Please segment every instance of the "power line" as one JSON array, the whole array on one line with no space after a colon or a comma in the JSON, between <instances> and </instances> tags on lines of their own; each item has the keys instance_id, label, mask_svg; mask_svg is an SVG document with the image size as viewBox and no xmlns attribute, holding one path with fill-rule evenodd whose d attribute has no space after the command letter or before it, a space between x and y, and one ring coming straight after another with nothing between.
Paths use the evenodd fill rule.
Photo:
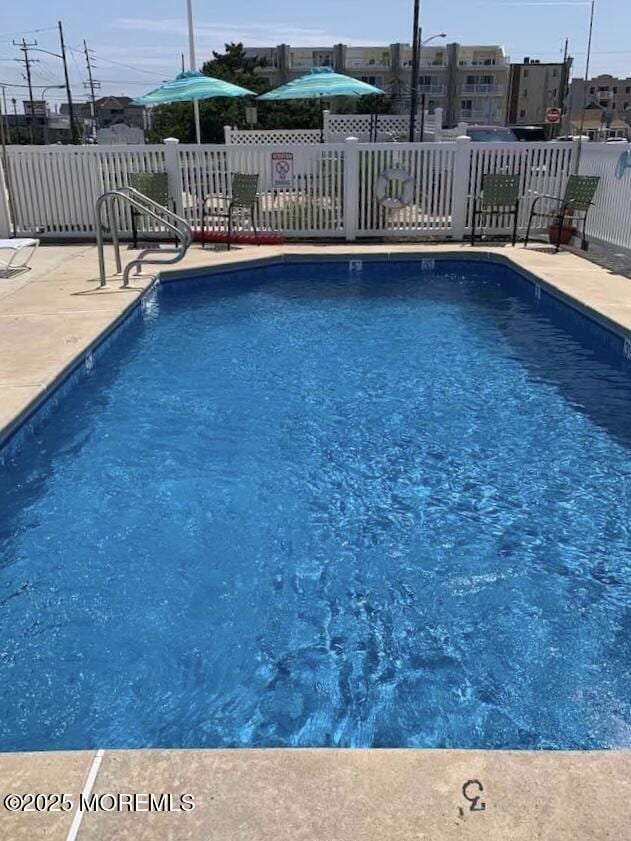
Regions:
<instances>
[{"instance_id":1,"label":"power line","mask_svg":"<svg viewBox=\"0 0 631 841\"><path fill-rule=\"evenodd\" d=\"M151 70L146 69L136 65L132 65L113 60L93 51L91 51L96 58L100 61L102 61L139 72L146 73L150 75L156 76L156 72ZM72 50L75 52L82 52L82 50L78 48L69 46L68 49Z\"/></svg>"},{"instance_id":2,"label":"power line","mask_svg":"<svg viewBox=\"0 0 631 841\"><path fill-rule=\"evenodd\" d=\"M0 40L4 42L11 41L13 37L18 36L23 36L27 34L36 34L42 32L50 31L57 28L54 26L50 26L52 27L47 27L28 30L22 30L9 33L0 33Z\"/></svg>"}]
</instances>

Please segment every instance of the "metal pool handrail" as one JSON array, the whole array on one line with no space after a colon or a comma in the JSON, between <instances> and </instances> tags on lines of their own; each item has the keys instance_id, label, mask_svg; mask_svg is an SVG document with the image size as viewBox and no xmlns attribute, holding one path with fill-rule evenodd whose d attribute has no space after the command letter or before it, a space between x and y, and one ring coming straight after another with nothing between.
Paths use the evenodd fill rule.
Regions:
<instances>
[{"instance_id":1,"label":"metal pool handrail","mask_svg":"<svg viewBox=\"0 0 631 841\"><path fill-rule=\"evenodd\" d=\"M179 245L173 249L148 248L143 250L138 257L127 265L123 273L123 288L129 287L129 275L133 266L139 274L142 264L168 264L177 262L184 257L193 240L192 228L184 219L132 187L122 187L102 194L97 200L95 209L97 242L99 263L100 287L106 286L106 277L104 253L102 206L116 201L125 203L160 223L174 234L179 241ZM111 212L111 234L114 247L117 274L122 270L117 226L115 216ZM175 257L168 259L147 259L146 255L151 253L173 253Z\"/></svg>"}]
</instances>

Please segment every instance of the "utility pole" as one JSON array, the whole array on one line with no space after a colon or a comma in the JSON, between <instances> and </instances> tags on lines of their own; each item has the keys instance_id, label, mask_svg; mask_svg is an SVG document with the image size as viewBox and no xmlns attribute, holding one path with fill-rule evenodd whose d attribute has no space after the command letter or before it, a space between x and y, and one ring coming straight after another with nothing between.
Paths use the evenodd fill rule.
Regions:
<instances>
[{"instance_id":1,"label":"utility pole","mask_svg":"<svg viewBox=\"0 0 631 841\"><path fill-rule=\"evenodd\" d=\"M6 86L2 84L2 106L3 118L5 126L6 138L8 144L11 144L11 134L9 122L8 117L8 113L6 95Z\"/></svg>"},{"instance_id":2,"label":"utility pole","mask_svg":"<svg viewBox=\"0 0 631 841\"><path fill-rule=\"evenodd\" d=\"M559 126L554 128L553 136L557 136L558 132L563 128L563 134L567 134L566 117L567 96L568 92L569 72L569 57L568 53L569 47L569 39L565 38L563 65L559 89L559 99L558 104L561 114Z\"/></svg>"},{"instance_id":3,"label":"utility pole","mask_svg":"<svg viewBox=\"0 0 631 841\"><path fill-rule=\"evenodd\" d=\"M63 33L62 22L58 21L59 34L60 38L61 58L63 63L69 114L71 139L73 144L76 144L78 139L74 117L74 110L67 65L64 38Z\"/></svg>"},{"instance_id":4,"label":"utility pole","mask_svg":"<svg viewBox=\"0 0 631 841\"><path fill-rule=\"evenodd\" d=\"M419 75L420 65L420 33L419 28L420 6L420 0L414 0L412 50L413 48L412 65L411 91L410 110L409 133L409 142L413 142L415 133L415 124L418 94Z\"/></svg>"},{"instance_id":5,"label":"utility pole","mask_svg":"<svg viewBox=\"0 0 631 841\"><path fill-rule=\"evenodd\" d=\"M37 41L28 42L23 38L21 42L13 41L13 45L18 47L24 53L24 59L16 59L25 65L27 82L29 91L30 113L28 120L29 135L30 143L34 143L33 121L34 117L34 105L30 65L38 59L31 59L29 55L29 50L37 46Z\"/></svg>"},{"instance_id":6,"label":"utility pole","mask_svg":"<svg viewBox=\"0 0 631 841\"><path fill-rule=\"evenodd\" d=\"M95 95L95 89L100 87L100 82L93 80L92 67L90 52L87 47L85 39L83 42L89 81L83 85L88 87L90 91L91 103L91 110L94 133L94 139L96 143L96 133L98 129L98 119Z\"/></svg>"},{"instance_id":7,"label":"utility pole","mask_svg":"<svg viewBox=\"0 0 631 841\"><path fill-rule=\"evenodd\" d=\"M578 173L578 169L580 161L581 150L584 127L584 122L585 110L587 103L586 91L588 90L589 80L589 73L592 41L595 6L595 0L591 0L587 46L585 71L583 93L581 104L581 116L580 121L579 136L577 144L577 152L574 158L574 163L575 173Z\"/></svg>"}]
</instances>

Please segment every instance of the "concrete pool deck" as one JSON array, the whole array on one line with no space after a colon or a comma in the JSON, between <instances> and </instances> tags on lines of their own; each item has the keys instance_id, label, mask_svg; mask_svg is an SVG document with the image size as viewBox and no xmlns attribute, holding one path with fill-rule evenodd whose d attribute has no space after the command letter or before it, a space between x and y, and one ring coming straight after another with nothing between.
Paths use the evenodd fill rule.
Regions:
<instances>
[{"instance_id":1,"label":"concrete pool deck","mask_svg":"<svg viewBox=\"0 0 631 841\"><path fill-rule=\"evenodd\" d=\"M165 839L269 841L414 841L458 838L491 841L546 839L631 839L631 751L591 752L525 752L432 750L291 750L109 751L91 751L0 754L0 839L68 841L99 839ZM119 290L120 278L110 278L107 289L98 290L96 249L91 245L43 246L35 256L32 271L9 279L0 277L0 440L7 436L64 375L123 316L152 281L149 277L134 279L134 289ZM279 247L236 247L231 252L194 249L172 271L197 270L289 255L313 256L344 255L367 259L392 254L500 255L538 278L540 282L626 336L631 336L631 281L570 252L550 253L547 249L428 244L370 245L359 242L353 245L290 245ZM186 812L147 812L147 798L138 798L135 814L123 803L123 811L77 812L81 791L98 795L173 795L172 808L177 809L180 794L193 794L196 809ZM67 793L74 802L67 812L10 812L3 803L6 794ZM105 810L114 802L106 796L96 802Z\"/></svg>"}]
</instances>

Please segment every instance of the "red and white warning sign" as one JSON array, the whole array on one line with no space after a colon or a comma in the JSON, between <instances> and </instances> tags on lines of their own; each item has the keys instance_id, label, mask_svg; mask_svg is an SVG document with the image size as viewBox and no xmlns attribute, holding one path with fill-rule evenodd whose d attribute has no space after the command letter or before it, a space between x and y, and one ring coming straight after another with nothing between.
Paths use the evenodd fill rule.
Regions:
<instances>
[{"instance_id":1,"label":"red and white warning sign","mask_svg":"<svg viewBox=\"0 0 631 841\"><path fill-rule=\"evenodd\" d=\"M271 152L272 181L272 188L292 188L294 180L294 157L293 152Z\"/></svg>"},{"instance_id":2,"label":"red and white warning sign","mask_svg":"<svg viewBox=\"0 0 631 841\"><path fill-rule=\"evenodd\" d=\"M556 107L548 107L546 114L546 122L549 124L558 124L561 119L561 112L560 108Z\"/></svg>"}]
</instances>

